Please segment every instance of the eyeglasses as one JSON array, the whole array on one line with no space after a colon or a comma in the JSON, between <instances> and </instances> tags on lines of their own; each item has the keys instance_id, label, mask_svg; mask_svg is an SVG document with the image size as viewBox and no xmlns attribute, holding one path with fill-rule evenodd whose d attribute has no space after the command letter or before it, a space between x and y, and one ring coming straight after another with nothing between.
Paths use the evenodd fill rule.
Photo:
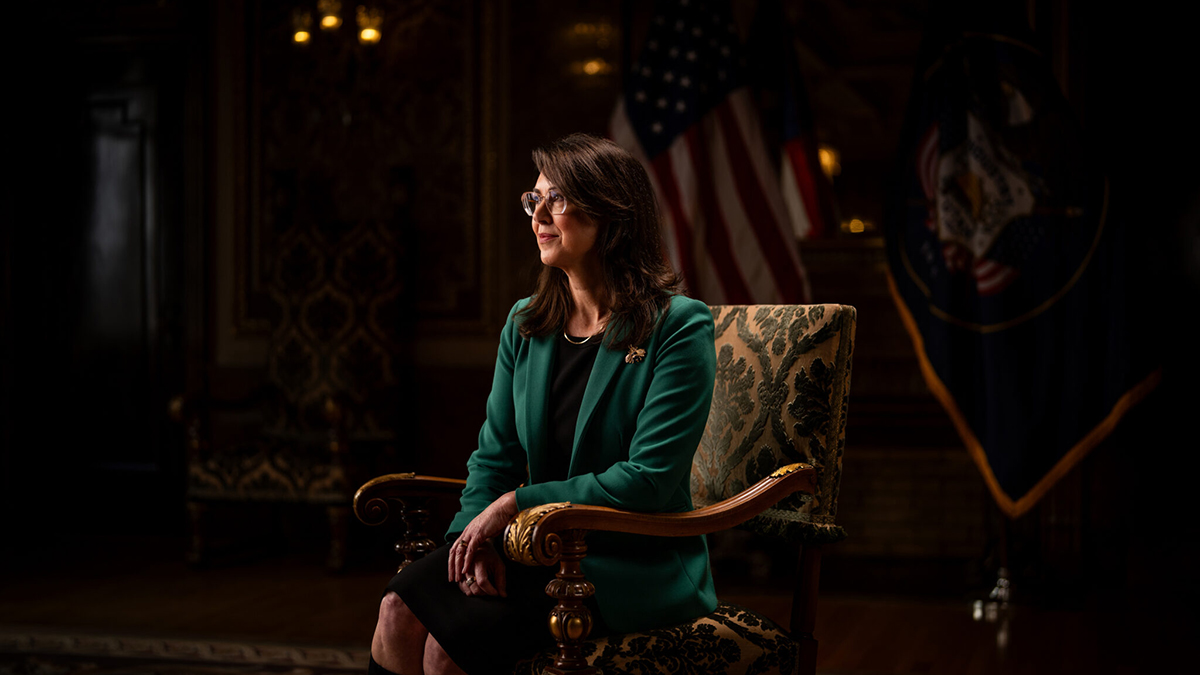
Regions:
<instances>
[{"instance_id":1,"label":"eyeglasses","mask_svg":"<svg viewBox=\"0 0 1200 675\"><path fill-rule=\"evenodd\" d=\"M549 212L554 215L562 215L565 211L567 207L567 202L566 198L555 190L549 190L547 195L543 196L535 192L527 192L521 195L521 200L524 209L528 216L533 216L538 206L544 201Z\"/></svg>"}]
</instances>

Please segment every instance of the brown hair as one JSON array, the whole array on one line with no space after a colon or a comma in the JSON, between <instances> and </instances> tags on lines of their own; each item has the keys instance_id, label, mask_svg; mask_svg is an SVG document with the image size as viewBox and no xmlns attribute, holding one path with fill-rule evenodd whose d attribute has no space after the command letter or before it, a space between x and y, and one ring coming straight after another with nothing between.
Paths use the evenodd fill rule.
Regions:
<instances>
[{"instance_id":1,"label":"brown hair","mask_svg":"<svg viewBox=\"0 0 1200 675\"><path fill-rule=\"evenodd\" d=\"M609 348L623 351L631 345L645 344L674 294L680 293L680 281L667 262L663 250L658 203L644 167L632 155L609 140L585 134L573 134L533 151L532 158L539 171L566 197L571 208L579 209L599 226L595 246L611 311L605 343ZM519 313L520 331L524 337L551 335L564 329L574 307L565 272L547 265L541 270L531 302Z\"/></svg>"}]
</instances>

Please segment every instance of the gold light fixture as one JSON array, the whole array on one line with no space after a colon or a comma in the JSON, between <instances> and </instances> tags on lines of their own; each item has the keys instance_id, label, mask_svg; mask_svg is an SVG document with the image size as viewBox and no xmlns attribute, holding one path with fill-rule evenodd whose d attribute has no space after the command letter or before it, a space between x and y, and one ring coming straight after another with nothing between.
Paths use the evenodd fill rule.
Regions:
<instances>
[{"instance_id":1,"label":"gold light fixture","mask_svg":"<svg viewBox=\"0 0 1200 675\"><path fill-rule=\"evenodd\" d=\"M840 157L840 153L835 149L827 145L821 145L818 149L819 162L824 173L831 180L841 172Z\"/></svg>"},{"instance_id":2,"label":"gold light fixture","mask_svg":"<svg viewBox=\"0 0 1200 675\"><path fill-rule=\"evenodd\" d=\"M614 73L614 64L604 57L618 31L608 20L600 19L595 21L580 21L566 26L562 34L569 44L575 58L565 62L564 72L580 78L580 83L600 84L608 80L607 76Z\"/></svg>"},{"instance_id":3,"label":"gold light fixture","mask_svg":"<svg viewBox=\"0 0 1200 675\"><path fill-rule=\"evenodd\" d=\"M578 75L584 75L593 76L610 74L613 70L612 64L602 58L593 58L583 61L576 61L571 63L571 73Z\"/></svg>"},{"instance_id":4,"label":"gold light fixture","mask_svg":"<svg viewBox=\"0 0 1200 675\"><path fill-rule=\"evenodd\" d=\"M342 20L340 16L341 6L340 0L318 0L318 10L321 18L320 23L321 29L327 31L337 30L342 24Z\"/></svg>"},{"instance_id":5,"label":"gold light fixture","mask_svg":"<svg viewBox=\"0 0 1200 675\"><path fill-rule=\"evenodd\" d=\"M308 44L311 39L312 14L305 10L297 9L292 12L293 40L298 44Z\"/></svg>"},{"instance_id":6,"label":"gold light fixture","mask_svg":"<svg viewBox=\"0 0 1200 675\"><path fill-rule=\"evenodd\" d=\"M852 234L862 234L875 231L876 227L872 221L855 218L840 222L840 231Z\"/></svg>"},{"instance_id":7,"label":"gold light fixture","mask_svg":"<svg viewBox=\"0 0 1200 675\"><path fill-rule=\"evenodd\" d=\"M381 38L380 28L383 20L382 11L377 8L368 8L361 5L357 7L356 17L359 30L359 42L365 45L378 43Z\"/></svg>"},{"instance_id":8,"label":"gold light fixture","mask_svg":"<svg viewBox=\"0 0 1200 675\"><path fill-rule=\"evenodd\" d=\"M569 31L576 40L586 43L594 43L596 47L603 49L608 47L611 41L615 36L616 31L613 25L607 21L603 20L595 23L579 22L570 27Z\"/></svg>"}]
</instances>

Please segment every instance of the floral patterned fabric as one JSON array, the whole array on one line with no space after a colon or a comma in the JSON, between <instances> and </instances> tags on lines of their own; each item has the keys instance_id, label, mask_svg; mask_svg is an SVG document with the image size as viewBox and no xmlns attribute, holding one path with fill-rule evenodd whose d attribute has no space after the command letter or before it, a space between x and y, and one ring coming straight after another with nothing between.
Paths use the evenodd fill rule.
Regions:
<instances>
[{"instance_id":1,"label":"floral patterned fabric","mask_svg":"<svg viewBox=\"0 0 1200 675\"><path fill-rule=\"evenodd\" d=\"M187 477L188 497L194 500L266 501L300 502L324 504L346 504L351 482L342 466L331 462L327 444L305 443L283 443L266 440L259 443L247 443L231 445L218 452L195 458L188 465Z\"/></svg>"},{"instance_id":2,"label":"floral patterned fabric","mask_svg":"<svg viewBox=\"0 0 1200 675\"><path fill-rule=\"evenodd\" d=\"M846 533L834 523L842 462L856 316L855 308L840 305L713 306L717 355L715 392L708 423L692 467L692 497L697 508L731 498L781 466L798 462L811 463L817 470L817 493L812 496L795 494L743 525L746 529L791 540L825 543L843 539Z\"/></svg>"},{"instance_id":3,"label":"floral patterned fabric","mask_svg":"<svg viewBox=\"0 0 1200 675\"><path fill-rule=\"evenodd\" d=\"M761 673L776 673L787 675L796 671L799 648L783 629L766 617L735 605L721 603L713 613L689 623L638 633L608 636L583 643L582 650L587 661L604 673L637 675L718 673L732 675L753 675ZM516 665L513 675L540 675L545 667L552 665L557 650L549 650Z\"/></svg>"}]
</instances>

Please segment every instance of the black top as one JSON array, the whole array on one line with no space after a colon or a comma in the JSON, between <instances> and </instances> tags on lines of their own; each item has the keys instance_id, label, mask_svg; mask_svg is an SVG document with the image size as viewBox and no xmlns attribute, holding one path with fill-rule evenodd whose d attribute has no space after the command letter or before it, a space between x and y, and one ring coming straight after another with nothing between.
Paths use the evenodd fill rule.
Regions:
<instances>
[{"instance_id":1,"label":"black top","mask_svg":"<svg viewBox=\"0 0 1200 675\"><path fill-rule=\"evenodd\" d=\"M597 335L580 345L572 344L563 336L559 336L549 392L549 418L548 443L550 463L545 480L563 480L567 478L576 425L587 383L603 336ZM571 336L577 342L584 338Z\"/></svg>"}]
</instances>

